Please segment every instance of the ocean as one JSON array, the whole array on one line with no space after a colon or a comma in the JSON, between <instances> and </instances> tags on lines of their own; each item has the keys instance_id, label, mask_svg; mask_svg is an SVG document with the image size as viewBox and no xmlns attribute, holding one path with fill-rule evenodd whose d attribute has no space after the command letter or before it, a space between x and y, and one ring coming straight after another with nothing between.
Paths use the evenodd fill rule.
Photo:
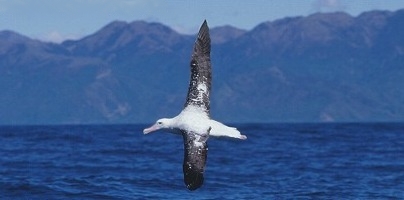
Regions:
<instances>
[{"instance_id":1,"label":"ocean","mask_svg":"<svg viewBox=\"0 0 404 200\"><path fill-rule=\"evenodd\" d=\"M326 199L404 199L404 123L344 123L282 124L274 124L232 124L249 138L243 141L211 137L208 142L209 150L204 185L196 191L188 191L183 182L182 166L183 158L183 144L181 136L163 132L159 132L143 135L142 130L149 125L79 125L57 126L0 126L0 199L164 199Z\"/></svg>"}]
</instances>

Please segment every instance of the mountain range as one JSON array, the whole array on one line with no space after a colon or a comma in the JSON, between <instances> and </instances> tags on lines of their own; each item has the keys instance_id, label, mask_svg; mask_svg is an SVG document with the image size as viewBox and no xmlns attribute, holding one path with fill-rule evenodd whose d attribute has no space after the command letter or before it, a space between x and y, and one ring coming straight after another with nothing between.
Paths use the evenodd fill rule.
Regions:
<instances>
[{"instance_id":1,"label":"mountain range","mask_svg":"<svg viewBox=\"0 0 404 200\"><path fill-rule=\"evenodd\" d=\"M249 31L229 26L211 28L213 78L211 95L211 117L224 122L351 122L404 121L404 10L393 11L369 11L354 17L342 12L313 14L305 17L291 17L261 23ZM189 62L195 36L181 34L162 24L139 21L130 22L114 21L92 34L77 40L68 40L58 44L36 40L8 30L0 31L0 124L84 124L125 123L151 123L158 118L174 116L183 108L190 75Z\"/></svg>"}]
</instances>

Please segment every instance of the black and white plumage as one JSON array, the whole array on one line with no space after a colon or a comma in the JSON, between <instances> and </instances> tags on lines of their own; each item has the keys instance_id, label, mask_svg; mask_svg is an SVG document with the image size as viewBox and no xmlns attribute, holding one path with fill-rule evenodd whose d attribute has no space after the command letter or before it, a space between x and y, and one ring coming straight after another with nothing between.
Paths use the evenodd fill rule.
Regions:
<instances>
[{"instance_id":1,"label":"black and white plumage","mask_svg":"<svg viewBox=\"0 0 404 200\"><path fill-rule=\"evenodd\" d=\"M190 64L191 68L191 75L187 99L185 105L185 107L192 105L196 106L202 109L209 115L210 105L210 101L211 77L211 71L210 52L211 48L210 44L211 40L210 41L209 31L206 20L205 20L201 27L196 41L194 47L192 55Z\"/></svg>"},{"instance_id":2,"label":"black and white plumage","mask_svg":"<svg viewBox=\"0 0 404 200\"><path fill-rule=\"evenodd\" d=\"M206 163L208 147L207 142L209 136L221 136L242 139L246 139L246 136L241 134L236 128L230 127L214 120L210 119L210 101L211 79L212 77L211 72L210 49L211 49L210 42L209 29L205 20L200 29L194 47L190 63L191 71L191 75L187 98L183 109L180 114L173 118L164 118L160 119L151 127L144 129L145 134L161 129L182 135L184 140L184 160L183 165L184 181L188 189L193 190L197 189L203 184L204 178L204 170Z\"/></svg>"}]
</instances>

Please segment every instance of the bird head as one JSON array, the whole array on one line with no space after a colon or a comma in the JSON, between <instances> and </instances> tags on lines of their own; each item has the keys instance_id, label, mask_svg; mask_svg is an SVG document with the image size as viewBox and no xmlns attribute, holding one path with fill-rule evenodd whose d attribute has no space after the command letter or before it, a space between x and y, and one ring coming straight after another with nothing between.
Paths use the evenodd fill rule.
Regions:
<instances>
[{"instance_id":1,"label":"bird head","mask_svg":"<svg viewBox=\"0 0 404 200\"><path fill-rule=\"evenodd\" d=\"M155 124L154 124L150 127L143 130L143 133L146 134L162 129L169 129L171 126L170 127L171 123L172 120L167 118L164 118L157 120Z\"/></svg>"}]
</instances>

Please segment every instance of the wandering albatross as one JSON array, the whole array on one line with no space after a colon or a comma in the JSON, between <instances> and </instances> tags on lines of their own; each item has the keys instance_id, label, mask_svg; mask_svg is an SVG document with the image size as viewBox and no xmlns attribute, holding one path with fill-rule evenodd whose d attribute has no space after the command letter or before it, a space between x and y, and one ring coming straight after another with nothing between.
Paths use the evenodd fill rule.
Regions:
<instances>
[{"instance_id":1,"label":"wandering albatross","mask_svg":"<svg viewBox=\"0 0 404 200\"><path fill-rule=\"evenodd\" d=\"M205 20L200 29L197 38L195 42L190 64L191 70L191 75L186 102L182 111L176 117L159 119L155 124L148 128L144 129L143 133L145 134L162 129L172 133L181 134L184 140L184 159L183 166L184 180L186 187L190 190L195 190L203 184L204 179L203 175L206 162L208 149L207 142L209 136L221 136L242 139L248 138L242 134L235 128L227 126L210 118L210 98L211 81L210 42L209 29Z\"/></svg>"}]
</instances>

